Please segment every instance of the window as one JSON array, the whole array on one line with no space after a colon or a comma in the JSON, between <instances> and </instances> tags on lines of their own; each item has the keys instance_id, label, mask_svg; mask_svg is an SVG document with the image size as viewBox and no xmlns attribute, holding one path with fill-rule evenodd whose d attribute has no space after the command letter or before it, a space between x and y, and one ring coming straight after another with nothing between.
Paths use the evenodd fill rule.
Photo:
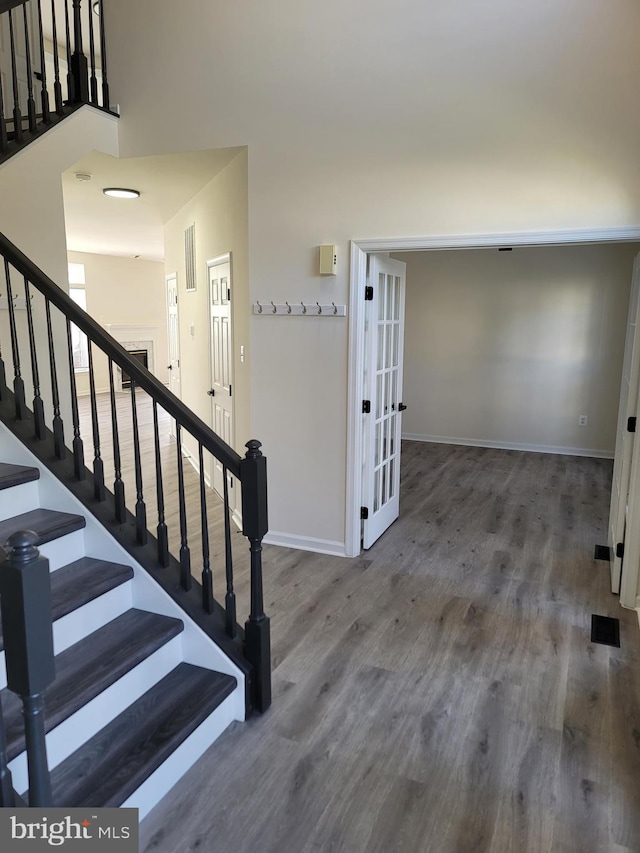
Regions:
<instances>
[{"instance_id":1,"label":"window","mask_svg":"<svg viewBox=\"0 0 640 853\"><path fill-rule=\"evenodd\" d=\"M86 335L82 332L73 324L71 324L71 333L73 357L73 365L75 371L87 371L89 367L88 342ZM79 284L85 285L85 273L84 264L76 263L69 263L69 279L70 285ZM69 297L81 308L86 311L87 306L86 295L86 289L82 287L69 286Z\"/></svg>"}]
</instances>

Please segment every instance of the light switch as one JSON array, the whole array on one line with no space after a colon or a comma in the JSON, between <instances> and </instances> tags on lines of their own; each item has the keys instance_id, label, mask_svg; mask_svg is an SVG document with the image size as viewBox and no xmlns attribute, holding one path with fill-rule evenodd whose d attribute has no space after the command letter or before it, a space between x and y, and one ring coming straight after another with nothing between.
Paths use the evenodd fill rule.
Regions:
<instances>
[{"instance_id":1,"label":"light switch","mask_svg":"<svg viewBox=\"0 0 640 853\"><path fill-rule=\"evenodd\" d=\"M188 329L190 337L194 337L195 335L195 327L193 323L191 325L190 323Z\"/></svg>"}]
</instances>

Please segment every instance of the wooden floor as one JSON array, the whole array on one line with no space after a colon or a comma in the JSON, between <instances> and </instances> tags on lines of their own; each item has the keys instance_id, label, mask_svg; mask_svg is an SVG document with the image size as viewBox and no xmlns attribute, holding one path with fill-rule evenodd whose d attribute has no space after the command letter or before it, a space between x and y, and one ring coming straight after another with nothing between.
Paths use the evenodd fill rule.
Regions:
<instances>
[{"instance_id":1,"label":"wooden floor","mask_svg":"<svg viewBox=\"0 0 640 853\"><path fill-rule=\"evenodd\" d=\"M270 713L232 726L149 816L141 827L141 851L148 853L331 853L387 853L540 853L640 851L640 633L635 612L623 611L608 587L608 563L593 561L594 545L604 543L612 462L591 459L416 443L404 443L401 517L375 546L359 559L347 560L266 546L266 599L273 630L274 702ZM621 619L621 649L589 642L592 612Z\"/></svg>"},{"instance_id":2,"label":"wooden floor","mask_svg":"<svg viewBox=\"0 0 640 853\"><path fill-rule=\"evenodd\" d=\"M177 458L176 442L171 433L172 420L160 407L158 411L160 452L165 515L171 553L178 559L180 547ZM136 393L136 405L139 429L143 483L143 499L146 506L148 529L154 536L158 522L153 411L150 397L139 389ZM223 602L226 585L224 551L224 515L222 501L212 489L206 487L207 524L209 535L209 555L213 575L214 593L219 602ZM130 391L116 392L116 405L121 456L121 474L125 487L126 506L134 514L137 499L132 434L132 412ZM190 461L184 456L183 465L188 523L188 543L191 555L192 575L200 579L203 563L202 540L202 520L200 508L200 478ZM231 524L238 617L243 624L249 612L249 555L247 542L236 526ZM98 394L97 401L101 458L104 464L106 487L113 491L114 472L110 398L108 394ZM85 464L92 470L94 450L89 396L79 397L80 429L84 444ZM131 537L135 541L135 532L132 527ZM205 454L205 470L209 461Z\"/></svg>"}]
</instances>

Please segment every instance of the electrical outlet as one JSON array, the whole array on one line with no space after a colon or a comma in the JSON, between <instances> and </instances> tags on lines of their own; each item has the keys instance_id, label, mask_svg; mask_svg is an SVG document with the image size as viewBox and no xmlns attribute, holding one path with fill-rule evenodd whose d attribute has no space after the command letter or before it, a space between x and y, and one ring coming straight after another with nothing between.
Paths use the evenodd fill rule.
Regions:
<instances>
[{"instance_id":1,"label":"electrical outlet","mask_svg":"<svg viewBox=\"0 0 640 853\"><path fill-rule=\"evenodd\" d=\"M579 416L578 421L579 426L587 426L588 416L585 414Z\"/></svg>"}]
</instances>

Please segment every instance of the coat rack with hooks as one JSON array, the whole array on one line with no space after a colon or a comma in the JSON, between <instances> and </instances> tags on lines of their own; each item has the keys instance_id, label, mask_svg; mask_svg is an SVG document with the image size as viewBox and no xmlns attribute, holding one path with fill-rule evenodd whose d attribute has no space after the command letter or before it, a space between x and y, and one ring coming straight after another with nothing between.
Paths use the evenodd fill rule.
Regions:
<instances>
[{"instance_id":1,"label":"coat rack with hooks","mask_svg":"<svg viewBox=\"0 0 640 853\"><path fill-rule=\"evenodd\" d=\"M336 317L334 316L346 317L346 305L340 305L333 302L321 304L317 302L293 302L275 303L271 301L267 302L263 302L256 300L253 304L253 315L271 316L276 315L283 316Z\"/></svg>"}]
</instances>

